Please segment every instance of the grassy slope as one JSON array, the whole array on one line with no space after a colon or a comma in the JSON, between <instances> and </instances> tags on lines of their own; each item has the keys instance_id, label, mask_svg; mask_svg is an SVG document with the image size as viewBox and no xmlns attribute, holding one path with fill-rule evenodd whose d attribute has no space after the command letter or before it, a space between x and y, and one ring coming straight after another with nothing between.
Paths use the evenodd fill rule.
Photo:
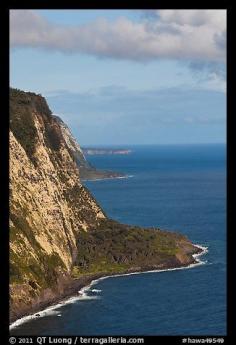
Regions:
<instances>
[{"instance_id":1,"label":"grassy slope","mask_svg":"<svg viewBox=\"0 0 236 345\"><path fill-rule=\"evenodd\" d=\"M187 265L192 259L191 254L195 252L195 249L186 238L182 235L165 231L161 231L158 229L145 229L135 226L124 225L112 220L104 220L98 229L93 229L88 232L81 232L78 239L78 245L79 253L73 271L74 277L79 277L85 274L98 273L98 272L109 273L120 273L129 270L135 270L136 268L145 269L156 267L173 266L177 266L181 264L178 259L179 254L185 260Z\"/></svg>"},{"instance_id":2,"label":"grassy slope","mask_svg":"<svg viewBox=\"0 0 236 345\"><path fill-rule=\"evenodd\" d=\"M82 216L90 225L88 232L81 231L78 236L78 254L73 271L73 276L77 278L96 273L111 274L124 272L128 270L145 269L156 267L171 267L189 264L192 259L191 254L197 251L183 235L161 231L157 229L144 229L139 227L126 225L107 219L102 222L98 228L93 228L94 220L89 204L85 202L85 188L74 188L66 189L63 196L67 201L76 216ZM55 285L58 272L64 269L62 260L57 254L48 255L35 239L34 234L27 221L27 200L22 200L21 205L11 204L10 215L13 224L10 229L10 241L24 248L24 236L35 250L36 258L32 257L30 263L24 249L21 256L16 256L12 250L10 253L10 280L13 285L25 283L29 284L33 293L37 286L41 289ZM28 157L37 169L40 169L39 158L34 156L38 139L34 121L34 113L38 113L45 124L45 145L51 149L50 157L55 167L60 173L61 182L66 184L63 169L59 169L62 161L59 150L62 140L59 128L55 123L46 102L41 96L12 89L10 96L10 127L14 134L25 150ZM85 206L77 211L77 205Z\"/></svg>"}]
</instances>

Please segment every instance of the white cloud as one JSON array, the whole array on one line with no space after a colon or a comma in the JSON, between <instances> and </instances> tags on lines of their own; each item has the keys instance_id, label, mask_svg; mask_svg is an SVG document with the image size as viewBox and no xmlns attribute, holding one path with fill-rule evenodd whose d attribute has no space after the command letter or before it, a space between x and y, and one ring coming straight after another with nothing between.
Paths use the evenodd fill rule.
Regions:
<instances>
[{"instance_id":1,"label":"white cloud","mask_svg":"<svg viewBox=\"0 0 236 345\"><path fill-rule=\"evenodd\" d=\"M147 61L161 58L176 59L181 59L205 61L225 61L225 56L226 10L170 10L146 11L146 16L140 19L140 22L134 22L124 17L117 18L114 22L110 22L103 18L100 18L87 24L72 26L66 26L52 23L40 15L36 11L28 10L11 10L10 21L10 39L12 47L33 47L59 51L65 53L84 53L94 55L98 57L110 57L118 59L125 59L141 61Z\"/></svg>"},{"instance_id":2,"label":"white cloud","mask_svg":"<svg viewBox=\"0 0 236 345\"><path fill-rule=\"evenodd\" d=\"M158 17L160 17L162 22L171 23L173 24L195 26L197 27L205 25L209 25L222 30L225 26L226 14L226 10L164 10L158 11L160 10L154 10L154 14Z\"/></svg>"},{"instance_id":3,"label":"white cloud","mask_svg":"<svg viewBox=\"0 0 236 345\"><path fill-rule=\"evenodd\" d=\"M205 63L203 62L198 62L194 61L189 64L190 69L194 75L196 82L196 86L201 88L202 89L214 90L217 91L226 92L226 67L224 63L212 62Z\"/></svg>"},{"instance_id":4,"label":"white cloud","mask_svg":"<svg viewBox=\"0 0 236 345\"><path fill-rule=\"evenodd\" d=\"M209 77L207 81L203 83L202 87L210 90L214 90L219 91L226 92L226 81L222 78L215 72L213 72L209 74Z\"/></svg>"}]
</instances>

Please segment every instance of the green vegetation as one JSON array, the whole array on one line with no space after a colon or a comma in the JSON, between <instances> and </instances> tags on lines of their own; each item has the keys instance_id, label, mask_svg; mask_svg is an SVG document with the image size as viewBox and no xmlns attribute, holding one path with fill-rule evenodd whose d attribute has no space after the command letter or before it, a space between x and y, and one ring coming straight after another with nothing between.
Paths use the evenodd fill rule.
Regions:
<instances>
[{"instance_id":1,"label":"green vegetation","mask_svg":"<svg viewBox=\"0 0 236 345\"><path fill-rule=\"evenodd\" d=\"M17 283L22 282L21 275L21 271L17 264L15 263L17 262L11 261L10 262L9 270L10 278L10 282L13 283ZM12 260L13 254L10 255L10 256Z\"/></svg>"},{"instance_id":2,"label":"green vegetation","mask_svg":"<svg viewBox=\"0 0 236 345\"><path fill-rule=\"evenodd\" d=\"M45 142L47 147L54 151L58 151L59 150L61 145L62 137L61 131L58 124L55 122L54 118L51 118L50 121L45 121Z\"/></svg>"},{"instance_id":3,"label":"green vegetation","mask_svg":"<svg viewBox=\"0 0 236 345\"><path fill-rule=\"evenodd\" d=\"M16 89L10 89L10 128L14 134L16 138L20 143L25 150L29 158L34 162L34 157L35 147L37 140L37 131L35 127L34 122L32 111L32 107L30 94L24 92Z\"/></svg>"},{"instance_id":4,"label":"green vegetation","mask_svg":"<svg viewBox=\"0 0 236 345\"><path fill-rule=\"evenodd\" d=\"M97 224L96 214L93 212L91 212L91 207L90 202L94 202L94 204L97 204L97 202L93 196L91 194L86 187L78 184L75 184L72 188L68 189L63 192L64 197L67 201L71 208L77 213L80 218L84 220L92 226L94 224L98 225ZM89 194L89 202L87 202L88 196ZM105 214L103 210L98 206L102 211Z\"/></svg>"},{"instance_id":5,"label":"green vegetation","mask_svg":"<svg viewBox=\"0 0 236 345\"><path fill-rule=\"evenodd\" d=\"M180 235L172 233L151 229L144 229L134 226L124 225L112 220L103 220L98 228L87 232L80 232L78 239L78 255L73 272L74 276L78 277L82 274L99 272L110 273L122 272L132 267L141 267L157 265L168 261L174 259L178 251L176 244L176 240L180 239Z\"/></svg>"},{"instance_id":6,"label":"green vegetation","mask_svg":"<svg viewBox=\"0 0 236 345\"><path fill-rule=\"evenodd\" d=\"M59 125L52 115L51 110L50 110L44 97L30 92L26 92L16 89L10 88L10 128L17 139L25 150L30 160L36 165L35 150L38 138L37 134L37 130L34 123L34 116L40 116L39 122L44 123L45 133L45 139L46 145L54 151L58 151L60 147L62 139L62 136Z\"/></svg>"},{"instance_id":7,"label":"green vegetation","mask_svg":"<svg viewBox=\"0 0 236 345\"><path fill-rule=\"evenodd\" d=\"M18 284L27 282L30 277L30 285L34 284L35 287L39 287L40 289L55 285L57 281L58 273L58 268L63 269L65 268L64 264L57 253L53 253L49 255L41 249L42 250L35 250L34 254L38 257L37 261L33 256L29 255L25 255L25 252L20 254L16 254L13 250L10 250L10 283L13 284L15 283Z\"/></svg>"},{"instance_id":8,"label":"green vegetation","mask_svg":"<svg viewBox=\"0 0 236 345\"><path fill-rule=\"evenodd\" d=\"M18 248L22 248L21 252L17 254L12 250L10 250L10 283L24 283L30 276L32 281L41 288L45 288L49 286L52 286L56 283L58 274L58 269L65 270L65 265L57 253L53 253L49 256L40 245L36 239L32 228L27 221L26 212L25 208L16 203L15 207L11 207L10 217L13 224L10 228L10 243L17 243ZM25 236L32 247L36 258L29 253L26 256L25 247Z\"/></svg>"},{"instance_id":9,"label":"green vegetation","mask_svg":"<svg viewBox=\"0 0 236 345\"><path fill-rule=\"evenodd\" d=\"M22 91L15 89L10 89L10 128L18 141L24 149L38 172L40 172L40 157L36 157L36 150L38 143L38 130L35 125L38 119L40 133L44 136L45 147L54 167L54 173L60 178L56 178L56 183L59 181L62 188L58 188L58 192L63 191L58 200L63 197L69 208L72 215L70 221L77 240L78 253L72 274L75 278L93 273L100 273L104 274L119 273L135 269L148 269L161 265L176 264L176 255L180 250L177 245L179 240L187 240L183 236L175 233L165 232L155 229L145 229L135 226L124 225L109 219L101 220L97 215L96 209L91 210L97 203L86 188L80 184L76 173L73 187L67 183L69 179L74 178L75 165L70 159L66 160L60 149L63 142L66 150L66 144L63 138L59 122L51 113L45 100L41 95ZM46 230L42 228L35 228L34 214L29 212L28 205L31 200L23 190L28 181L33 178L29 172L24 180L20 180L12 185L11 193L16 193L16 198L11 198L10 213L11 224L10 231L11 248L10 253L10 283L14 285L19 284L27 284L32 298L44 289L55 286L60 275L68 271L62 260L56 252L48 254L37 240L37 234ZM69 248L74 259L74 248L69 240L66 223L62 215L64 227L64 235L67 236ZM78 224L85 221L88 226L88 232L82 231L78 232ZM80 156L67 148L72 159L79 164ZM96 177L99 172L94 169L90 176ZM52 232L48 241L50 242L57 235ZM32 190L31 198L37 197ZM74 218L79 221L73 224ZM23 167L23 161L18 166ZM55 179L52 173L50 179ZM97 211L102 210L98 205ZM86 170L79 171L85 174ZM26 192L31 193L31 189Z\"/></svg>"}]
</instances>

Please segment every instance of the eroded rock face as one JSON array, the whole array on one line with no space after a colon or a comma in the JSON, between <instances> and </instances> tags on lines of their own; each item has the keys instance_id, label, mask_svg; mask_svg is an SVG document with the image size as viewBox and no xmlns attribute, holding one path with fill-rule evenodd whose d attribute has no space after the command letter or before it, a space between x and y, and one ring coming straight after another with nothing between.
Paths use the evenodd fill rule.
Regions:
<instances>
[{"instance_id":1,"label":"eroded rock face","mask_svg":"<svg viewBox=\"0 0 236 345\"><path fill-rule=\"evenodd\" d=\"M103 170L97 169L89 163L85 157L84 153L80 146L75 139L72 134L69 128L62 120L59 116L53 115L53 116L57 123L60 127L62 136L66 143L71 155L78 166L81 180L93 180L107 178L111 178L124 177L125 174L118 172Z\"/></svg>"},{"instance_id":2,"label":"eroded rock face","mask_svg":"<svg viewBox=\"0 0 236 345\"><path fill-rule=\"evenodd\" d=\"M78 252L76 238L79 231L88 229L99 224L100 220L105 218L105 214L90 194L82 185L80 181L78 166L72 153L70 143L65 140L65 136L59 122L52 116L43 97L13 89L11 93L10 134L10 274L11 312L13 316L19 309L26 309L36 300L44 299L53 294L53 289L62 289L64 277L68 277Z\"/></svg>"},{"instance_id":3,"label":"eroded rock face","mask_svg":"<svg viewBox=\"0 0 236 345\"><path fill-rule=\"evenodd\" d=\"M83 163L84 157L80 147L71 135L67 126L59 119L51 114L46 102L42 96L27 92L11 89L10 96L10 317L12 321L22 316L39 310L61 298L76 292L84 284L103 275L185 266L195 261L192 255L202 250L194 246L184 235L153 229L144 229L139 227L122 224L107 218L100 206L85 187L81 184L79 158ZM92 177L99 176L93 173Z\"/></svg>"},{"instance_id":4,"label":"eroded rock face","mask_svg":"<svg viewBox=\"0 0 236 345\"><path fill-rule=\"evenodd\" d=\"M69 148L71 153L79 168L92 169L94 168L88 163L80 146L77 142L75 138L73 136L69 128L62 120L59 116L53 115L56 121L60 124L61 130L62 135L66 143L68 148Z\"/></svg>"}]
</instances>

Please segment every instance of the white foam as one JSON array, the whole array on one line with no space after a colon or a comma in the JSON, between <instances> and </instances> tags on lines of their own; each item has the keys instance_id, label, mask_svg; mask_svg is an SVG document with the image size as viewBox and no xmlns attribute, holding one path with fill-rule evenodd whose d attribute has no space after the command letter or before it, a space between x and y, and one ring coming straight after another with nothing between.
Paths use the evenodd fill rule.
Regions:
<instances>
[{"instance_id":1,"label":"white foam","mask_svg":"<svg viewBox=\"0 0 236 345\"><path fill-rule=\"evenodd\" d=\"M202 250L202 252L192 255L196 262L184 267L180 267L165 269L152 270L140 272L135 272L119 274L101 277L97 279L92 280L89 285L82 288L78 291L79 296L74 296L70 298L55 305L53 305L41 311L34 314L23 317L17 320L10 325L10 330L24 323L36 318L41 317L48 315L54 315L61 316L60 312L55 310L67 304L74 303L79 300L84 300L99 299L99 296L89 296L86 292L91 289L91 287L98 283L100 281L108 278L112 278L124 276L152 273L159 273L169 271L179 270L192 268L201 265L205 264L206 262L199 259L199 257L207 253L209 248L204 246L195 244L194 246ZM101 290L93 289L92 288L91 292L101 292Z\"/></svg>"},{"instance_id":2,"label":"white foam","mask_svg":"<svg viewBox=\"0 0 236 345\"><path fill-rule=\"evenodd\" d=\"M88 181L92 182L95 181L93 182L106 180L121 179L125 179L130 178L135 176L133 175L124 175L126 176L111 177L104 178L90 179L83 179L83 181Z\"/></svg>"},{"instance_id":3,"label":"white foam","mask_svg":"<svg viewBox=\"0 0 236 345\"><path fill-rule=\"evenodd\" d=\"M19 319L12 323L9 328L10 330L26 322L28 322L32 320L32 319L36 319L42 317L50 315L54 315L56 316L60 315L58 310L57 312L55 309L58 308L64 304L62 304L60 303L55 306L52 306L45 309L44 310L31 315L26 316Z\"/></svg>"},{"instance_id":4,"label":"white foam","mask_svg":"<svg viewBox=\"0 0 236 345\"><path fill-rule=\"evenodd\" d=\"M208 251L208 247L203 246L194 244L194 246L202 250L202 252L195 254L192 255L192 256L196 261L196 263L191 264L187 266L165 269L152 270L139 272L135 272L119 274L109 276L105 276L92 281L89 286L91 287L92 286L96 284L100 281L109 278L113 278L123 276L135 275L139 274L156 273L164 272L169 271L180 270L192 268L197 266L205 264L206 262L199 259L199 257L207 253Z\"/></svg>"},{"instance_id":5,"label":"white foam","mask_svg":"<svg viewBox=\"0 0 236 345\"><path fill-rule=\"evenodd\" d=\"M89 290L89 286L87 286L78 291L79 295L80 296L74 296L70 298L55 305L53 305L41 311L21 318L12 323L9 328L10 330L17 327L22 324L38 318L41 317L54 315L57 316L61 316L60 312L57 309L67 304L71 304L74 303L79 300L86 300L99 299L99 297L97 296L88 296L85 291Z\"/></svg>"},{"instance_id":6,"label":"white foam","mask_svg":"<svg viewBox=\"0 0 236 345\"><path fill-rule=\"evenodd\" d=\"M133 175L124 175L126 176L114 177L118 179L131 178L135 176Z\"/></svg>"}]
</instances>

